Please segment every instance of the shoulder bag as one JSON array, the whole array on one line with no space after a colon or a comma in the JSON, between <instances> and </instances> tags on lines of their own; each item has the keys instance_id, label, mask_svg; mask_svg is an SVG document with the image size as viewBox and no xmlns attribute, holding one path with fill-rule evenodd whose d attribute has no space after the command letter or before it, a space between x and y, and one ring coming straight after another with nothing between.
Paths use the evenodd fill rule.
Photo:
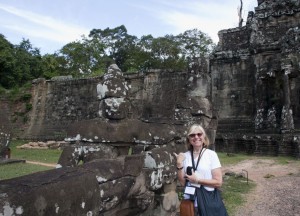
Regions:
<instances>
[{"instance_id":1,"label":"shoulder bag","mask_svg":"<svg viewBox=\"0 0 300 216\"><path fill-rule=\"evenodd\" d=\"M199 216L228 216L227 212L221 197L220 190L216 188L212 191L207 191L203 185L201 185L200 188L196 188L196 193L197 201ZM193 167L195 167L193 160L193 155L192 157Z\"/></svg>"},{"instance_id":2,"label":"shoulder bag","mask_svg":"<svg viewBox=\"0 0 300 216\"><path fill-rule=\"evenodd\" d=\"M201 187L196 189L197 200L199 215L202 216L228 216L226 209L222 200L221 195L219 189L216 189L216 188L212 191L210 191L206 190L204 186L202 184Z\"/></svg>"},{"instance_id":3,"label":"shoulder bag","mask_svg":"<svg viewBox=\"0 0 300 216\"><path fill-rule=\"evenodd\" d=\"M194 205L194 201L190 200L182 200L180 204L180 216L194 216L195 214Z\"/></svg>"}]
</instances>

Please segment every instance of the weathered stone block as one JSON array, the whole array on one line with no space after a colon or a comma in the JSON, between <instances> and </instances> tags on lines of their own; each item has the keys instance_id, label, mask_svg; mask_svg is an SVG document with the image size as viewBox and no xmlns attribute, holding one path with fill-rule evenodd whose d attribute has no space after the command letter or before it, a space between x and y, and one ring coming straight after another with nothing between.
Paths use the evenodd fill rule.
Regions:
<instances>
[{"instance_id":1,"label":"weathered stone block","mask_svg":"<svg viewBox=\"0 0 300 216\"><path fill-rule=\"evenodd\" d=\"M124 202L124 200L128 199L128 194L135 182L135 178L133 177L121 177L123 178L119 178L112 180L111 180L99 185L100 195L99 205L100 207L100 213L114 208L118 205Z\"/></svg>"},{"instance_id":2,"label":"weathered stone block","mask_svg":"<svg viewBox=\"0 0 300 216\"><path fill-rule=\"evenodd\" d=\"M85 163L98 159L113 158L117 158L118 154L117 150L113 147L108 145L102 144L94 144L82 143L81 145L77 144L70 145L65 147L59 159L58 164L59 167L64 167L69 166L73 167L77 165L81 160Z\"/></svg>"},{"instance_id":3,"label":"weathered stone block","mask_svg":"<svg viewBox=\"0 0 300 216\"><path fill-rule=\"evenodd\" d=\"M124 160L123 156L118 158L112 159L98 159L81 165L82 168L87 170L95 175L99 184L105 183L105 182L120 178L124 176Z\"/></svg>"},{"instance_id":4,"label":"weathered stone block","mask_svg":"<svg viewBox=\"0 0 300 216\"><path fill-rule=\"evenodd\" d=\"M0 181L0 215L80 215L97 215L99 211L98 201L100 198L100 193L96 176L83 169L65 168L59 169L37 173L13 179Z\"/></svg>"},{"instance_id":5,"label":"weathered stone block","mask_svg":"<svg viewBox=\"0 0 300 216\"><path fill-rule=\"evenodd\" d=\"M141 172L144 166L144 155L142 154L138 155L134 155L128 156L125 157L124 172L125 175L128 175L137 177Z\"/></svg>"}]
</instances>

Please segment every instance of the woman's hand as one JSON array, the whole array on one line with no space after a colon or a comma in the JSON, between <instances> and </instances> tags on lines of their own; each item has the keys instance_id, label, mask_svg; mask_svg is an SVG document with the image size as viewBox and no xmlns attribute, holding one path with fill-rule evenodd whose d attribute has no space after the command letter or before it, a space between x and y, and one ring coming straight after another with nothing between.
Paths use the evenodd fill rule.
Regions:
<instances>
[{"instance_id":1,"label":"woman's hand","mask_svg":"<svg viewBox=\"0 0 300 216\"><path fill-rule=\"evenodd\" d=\"M177 164L177 168L179 168L183 167L183 162L185 159L185 154L183 153L176 154L174 151L175 158L176 156Z\"/></svg>"},{"instance_id":2,"label":"woman's hand","mask_svg":"<svg viewBox=\"0 0 300 216\"><path fill-rule=\"evenodd\" d=\"M192 175L189 175L185 174L185 177L189 182L198 184L198 180L196 175L193 169L192 171Z\"/></svg>"},{"instance_id":3,"label":"woman's hand","mask_svg":"<svg viewBox=\"0 0 300 216\"><path fill-rule=\"evenodd\" d=\"M185 155L184 153L180 153L178 154L174 153L175 157L176 157L176 161L177 165L176 165L178 170L177 175L178 173L178 179L180 182L182 186L184 186L186 182L185 177L184 179L185 173L183 167L183 162L185 159Z\"/></svg>"}]
</instances>

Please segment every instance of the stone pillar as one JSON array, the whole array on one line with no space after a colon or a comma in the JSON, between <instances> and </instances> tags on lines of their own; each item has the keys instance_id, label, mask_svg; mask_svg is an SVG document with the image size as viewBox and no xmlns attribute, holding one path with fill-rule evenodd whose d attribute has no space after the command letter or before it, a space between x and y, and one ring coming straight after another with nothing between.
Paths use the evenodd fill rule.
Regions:
<instances>
[{"instance_id":1,"label":"stone pillar","mask_svg":"<svg viewBox=\"0 0 300 216\"><path fill-rule=\"evenodd\" d=\"M281 131L288 131L294 129L293 115L291 107L290 96L289 75L291 70L291 65L283 65L282 68L284 71L284 73L282 77L283 81L284 103L282 110L281 121Z\"/></svg>"},{"instance_id":2,"label":"stone pillar","mask_svg":"<svg viewBox=\"0 0 300 216\"><path fill-rule=\"evenodd\" d=\"M293 141L295 149L295 158L300 159L300 137L299 136L295 136L293 139Z\"/></svg>"}]
</instances>

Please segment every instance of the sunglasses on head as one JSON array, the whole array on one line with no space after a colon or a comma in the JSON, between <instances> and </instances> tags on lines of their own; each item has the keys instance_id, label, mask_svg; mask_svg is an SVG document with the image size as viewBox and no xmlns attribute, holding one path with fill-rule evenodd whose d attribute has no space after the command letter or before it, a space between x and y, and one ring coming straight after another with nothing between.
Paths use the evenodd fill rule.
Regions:
<instances>
[{"instance_id":1,"label":"sunglasses on head","mask_svg":"<svg viewBox=\"0 0 300 216\"><path fill-rule=\"evenodd\" d=\"M196 134L193 133L194 134L189 134L189 137L192 138L196 137L196 135L199 137L200 137L204 134L202 133L194 133Z\"/></svg>"}]
</instances>

